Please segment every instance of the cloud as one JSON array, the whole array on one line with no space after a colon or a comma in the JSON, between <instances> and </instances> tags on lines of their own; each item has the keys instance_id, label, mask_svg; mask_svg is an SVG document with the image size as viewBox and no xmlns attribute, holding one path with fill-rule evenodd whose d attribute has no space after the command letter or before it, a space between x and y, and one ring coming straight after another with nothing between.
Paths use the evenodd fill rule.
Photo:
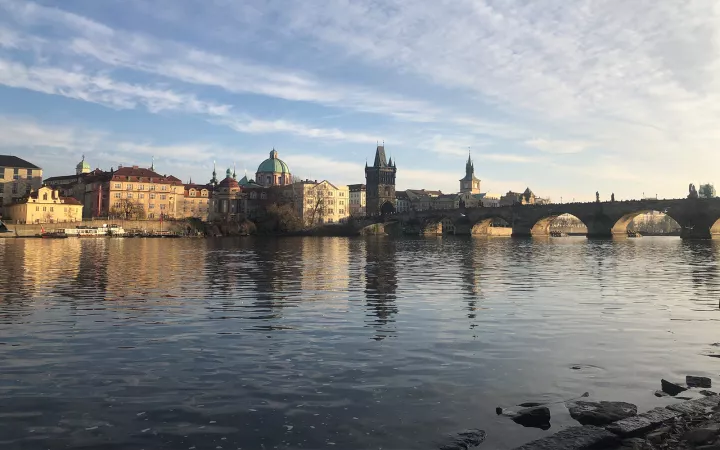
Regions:
<instances>
[{"instance_id":1,"label":"cloud","mask_svg":"<svg viewBox=\"0 0 720 450\"><path fill-rule=\"evenodd\" d=\"M567 140L549 140L540 138L525 140L525 144L543 152L558 154L567 154L578 153L588 148L591 144L587 142Z\"/></svg>"},{"instance_id":2,"label":"cloud","mask_svg":"<svg viewBox=\"0 0 720 450\"><path fill-rule=\"evenodd\" d=\"M259 133L267 134L278 133L287 133L310 138L365 143L376 143L377 137L361 133L345 132L338 129L331 129L311 127L293 122L282 120L267 121L267 120L250 119L248 120L220 120L215 122L223 123L236 130L241 132L254 134Z\"/></svg>"}]
</instances>

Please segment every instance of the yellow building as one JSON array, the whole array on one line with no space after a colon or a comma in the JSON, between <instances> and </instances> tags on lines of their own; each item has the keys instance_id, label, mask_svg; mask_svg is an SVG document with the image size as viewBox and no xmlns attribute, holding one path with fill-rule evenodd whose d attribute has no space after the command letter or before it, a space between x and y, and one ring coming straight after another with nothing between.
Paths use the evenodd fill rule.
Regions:
<instances>
[{"instance_id":1,"label":"yellow building","mask_svg":"<svg viewBox=\"0 0 720 450\"><path fill-rule=\"evenodd\" d=\"M207 185L191 184L184 185L184 195L182 201L182 205L178 210L178 217L183 218L188 218L192 217L207 221L210 212L212 191L211 186Z\"/></svg>"},{"instance_id":2,"label":"yellow building","mask_svg":"<svg viewBox=\"0 0 720 450\"><path fill-rule=\"evenodd\" d=\"M74 222L82 220L82 204L74 198L60 196L60 191L47 187L42 187L37 191L33 191L27 196L5 207L5 215L8 216L13 223L53 223Z\"/></svg>"},{"instance_id":3,"label":"yellow building","mask_svg":"<svg viewBox=\"0 0 720 450\"><path fill-rule=\"evenodd\" d=\"M3 213L2 208L26 196L33 190L39 189L42 185L42 169L34 164L12 155L0 155L0 217Z\"/></svg>"},{"instance_id":4,"label":"yellow building","mask_svg":"<svg viewBox=\"0 0 720 450\"><path fill-rule=\"evenodd\" d=\"M344 222L350 214L350 201L348 185L336 186L326 180L320 182L307 180L295 183L284 188L283 198L291 197L301 219L305 226L314 226L319 224Z\"/></svg>"},{"instance_id":5,"label":"yellow building","mask_svg":"<svg viewBox=\"0 0 720 450\"><path fill-rule=\"evenodd\" d=\"M120 168L109 174L109 181L101 183L90 192L92 201L97 200L98 216L103 216L106 212L111 216L138 219L146 218L155 219L162 217L173 218L178 217L178 211L182 209L184 197L184 186L180 180L172 176L166 176L156 173L152 168L148 169L133 166ZM107 201L103 202L105 192L110 196Z\"/></svg>"}]
</instances>

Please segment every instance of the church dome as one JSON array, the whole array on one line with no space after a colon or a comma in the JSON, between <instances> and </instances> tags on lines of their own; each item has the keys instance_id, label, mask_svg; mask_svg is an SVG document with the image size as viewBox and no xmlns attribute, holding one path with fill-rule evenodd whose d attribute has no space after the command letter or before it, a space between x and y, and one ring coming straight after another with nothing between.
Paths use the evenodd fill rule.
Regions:
<instances>
[{"instance_id":1,"label":"church dome","mask_svg":"<svg viewBox=\"0 0 720 450\"><path fill-rule=\"evenodd\" d=\"M89 173L91 170L90 164L86 162L85 159L84 154L83 157L81 161L76 165L76 173L79 174Z\"/></svg>"},{"instance_id":2,"label":"church dome","mask_svg":"<svg viewBox=\"0 0 720 450\"><path fill-rule=\"evenodd\" d=\"M278 158L278 153L274 148L270 153L270 157L262 162L258 168L257 173L269 173L290 174L290 170L288 166L285 162Z\"/></svg>"},{"instance_id":3,"label":"church dome","mask_svg":"<svg viewBox=\"0 0 720 450\"><path fill-rule=\"evenodd\" d=\"M239 183L230 176L228 176L220 182L218 186L218 187L223 188L233 189L234 188L239 188Z\"/></svg>"}]
</instances>

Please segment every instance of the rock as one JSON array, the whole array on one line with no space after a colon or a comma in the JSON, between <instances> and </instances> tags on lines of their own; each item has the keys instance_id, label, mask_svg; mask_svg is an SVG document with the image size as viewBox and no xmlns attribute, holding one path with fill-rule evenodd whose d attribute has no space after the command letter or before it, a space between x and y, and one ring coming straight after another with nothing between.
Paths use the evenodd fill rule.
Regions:
<instances>
[{"instance_id":1,"label":"rock","mask_svg":"<svg viewBox=\"0 0 720 450\"><path fill-rule=\"evenodd\" d=\"M666 397L670 395L661 390L658 390L654 392L654 395L657 397Z\"/></svg>"},{"instance_id":2,"label":"rock","mask_svg":"<svg viewBox=\"0 0 720 450\"><path fill-rule=\"evenodd\" d=\"M503 408L501 407L496 407L496 410L495 411L497 415L502 415L503 411Z\"/></svg>"},{"instance_id":3,"label":"rock","mask_svg":"<svg viewBox=\"0 0 720 450\"><path fill-rule=\"evenodd\" d=\"M692 444L695 445L712 444L717 438L717 430L708 428L696 428L688 431L682 436L683 440Z\"/></svg>"},{"instance_id":4,"label":"rock","mask_svg":"<svg viewBox=\"0 0 720 450\"><path fill-rule=\"evenodd\" d=\"M686 376L686 383L688 387L711 388L711 379L707 377L690 376Z\"/></svg>"},{"instance_id":5,"label":"rock","mask_svg":"<svg viewBox=\"0 0 720 450\"><path fill-rule=\"evenodd\" d=\"M611 433L601 428L593 426L579 426L565 429L555 434L529 443L515 449L516 450L586 450L608 448L614 448L618 443L617 437Z\"/></svg>"},{"instance_id":6,"label":"rock","mask_svg":"<svg viewBox=\"0 0 720 450\"><path fill-rule=\"evenodd\" d=\"M486 433L484 430L476 429L470 429L458 433L457 435L452 437L452 443L440 447L440 450L466 450L479 445L486 439Z\"/></svg>"},{"instance_id":7,"label":"rock","mask_svg":"<svg viewBox=\"0 0 720 450\"><path fill-rule=\"evenodd\" d=\"M550 421L551 417L549 409L546 407L534 407L520 410L514 415L512 417L513 421L525 427L529 427L540 428L545 430L550 428Z\"/></svg>"},{"instance_id":8,"label":"rock","mask_svg":"<svg viewBox=\"0 0 720 450\"><path fill-rule=\"evenodd\" d=\"M697 450L720 450L720 443L714 443L716 444L704 445L695 447L696 449Z\"/></svg>"},{"instance_id":9,"label":"rock","mask_svg":"<svg viewBox=\"0 0 720 450\"><path fill-rule=\"evenodd\" d=\"M661 426L665 423L677 417L681 416L680 412L674 411L664 408L656 408L639 415L620 420L607 426L606 429L622 437L631 437L638 436L653 430Z\"/></svg>"},{"instance_id":10,"label":"rock","mask_svg":"<svg viewBox=\"0 0 720 450\"><path fill-rule=\"evenodd\" d=\"M687 415L695 415L705 413L710 408L717 407L720 400L717 396L711 396L683 402L667 406L667 409L676 412Z\"/></svg>"},{"instance_id":11,"label":"rock","mask_svg":"<svg viewBox=\"0 0 720 450\"><path fill-rule=\"evenodd\" d=\"M571 417L583 425L593 425L602 426L623 419L637 415L637 406L633 404L624 402L610 402L606 401L596 402L577 401L567 404Z\"/></svg>"},{"instance_id":12,"label":"rock","mask_svg":"<svg viewBox=\"0 0 720 450\"><path fill-rule=\"evenodd\" d=\"M646 440L650 442L650 443L654 445L658 445L662 443L671 432L671 427L664 427L650 433L646 436Z\"/></svg>"},{"instance_id":13,"label":"rock","mask_svg":"<svg viewBox=\"0 0 720 450\"><path fill-rule=\"evenodd\" d=\"M663 391L672 396L675 396L687 390L687 388L679 384L670 382L662 378L661 383L662 392Z\"/></svg>"},{"instance_id":14,"label":"rock","mask_svg":"<svg viewBox=\"0 0 720 450\"><path fill-rule=\"evenodd\" d=\"M718 395L716 392L708 390L703 390L698 393L704 396L714 396Z\"/></svg>"},{"instance_id":15,"label":"rock","mask_svg":"<svg viewBox=\"0 0 720 450\"><path fill-rule=\"evenodd\" d=\"M544 405L543 403L533 402L527 402L516 405L525 408L527 408L536 407Z\"/></svg>"}]
</instances>

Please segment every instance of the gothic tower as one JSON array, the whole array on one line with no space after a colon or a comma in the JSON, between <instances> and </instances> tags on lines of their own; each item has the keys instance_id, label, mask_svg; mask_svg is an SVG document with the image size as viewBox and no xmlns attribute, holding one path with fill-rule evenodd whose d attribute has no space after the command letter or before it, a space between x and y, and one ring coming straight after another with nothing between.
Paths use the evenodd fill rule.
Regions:
<instances>
[{"instance_id":1,"label":"gothic tower","mask_svg":"<svg viewBox=\"0 0 720 450\"><path fill-rule=\"evenodd\" d=\"M391 158L387 162L384 145L377 145L374 165L365 167L366 179L366 210L369 215L373 215L393 213L396 209L395 186L397 169Z\"/></svg>"},{"instance_id":2,"label":"gothic tower","mask_svg":"<svg viewBox=\"0 0 720 450\"><path fill-rule=\"evenodd\" d=\"M464 178L460 180L460 193L475 194L479 194L481 190L480 185L482 181L475 177L474 172L474 166L469 153L468 158L466 165L466 174Z\"/></svg>"}]
</instances>

